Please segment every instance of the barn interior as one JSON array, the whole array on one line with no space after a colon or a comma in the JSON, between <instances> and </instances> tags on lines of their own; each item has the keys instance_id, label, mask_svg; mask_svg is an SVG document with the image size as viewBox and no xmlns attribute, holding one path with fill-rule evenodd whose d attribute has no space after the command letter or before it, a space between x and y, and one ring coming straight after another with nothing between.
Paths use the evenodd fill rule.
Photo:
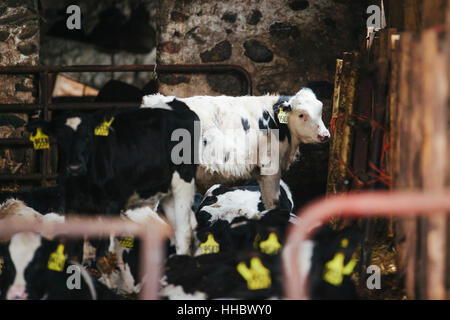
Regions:
<instances>
[{"instance_id":1,"label":"barn interior","mask_svg":"<svg viewBox=\"0 0 450 320\"><path fill-rule=\"evenodd\" d=\"M58 161L53 142L49 150L34 150L25 127L30 120L41 117L50 119L56 103L65 104L69 110L78 103L90 103L93 110L98 92L111 80L118 80L138 88L144 94L159 93L181 97L197 95L263 95L270 93L293 95L302 87L310 87L323 103L323 121L333 136L328 143L300 145L300 158L282 177L292 191L296 212L315 199L342 193L386 190L393 191L416 190L433 193L445 192L450 184L450 99L450 0L366 0L362 1L340 0L241 0L218 1L186 0L112 0L98 1L78 0L8 0L0 2L0 169L1 191L15 191L56 184ZM402 219L395 216L356 220L365 233L358 256L362 267L351 276L361 299L449 299L450 267L448 220L444 209L431 215ZM18 72L9 67L74 66L104 65L104 68L63 69L55 71ZM383 288L374 290L366 286L368 265L378 265L381 270ZM69 30L66 26L69 6L74 4L81 8L81 29ZM354 219L334 218L330 221L336 229L355 223ZM139 102L123 97L123 105L138 106ZM379 11L368 11L369 6L375 6ZM139 69L119 66L146 66ZM188 69L179 68L174 65L188 65Z\"/></svg>"}]
</instances>

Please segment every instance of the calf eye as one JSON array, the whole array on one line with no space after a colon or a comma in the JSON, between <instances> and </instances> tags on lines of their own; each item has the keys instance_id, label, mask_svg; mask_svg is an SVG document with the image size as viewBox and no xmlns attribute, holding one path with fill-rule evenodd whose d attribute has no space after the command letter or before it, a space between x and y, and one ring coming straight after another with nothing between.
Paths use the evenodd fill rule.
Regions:
<instances>
[{"instance_id":1,"label":"calf eye","mask_svg":"<svg viewBox=\"0 0 450 320\"><path fill-rule=\"evenodd\" d=\"M300 113L299 118L303 118L304 116L305 115L301 114Z\"/></svg>"}]
</instances>

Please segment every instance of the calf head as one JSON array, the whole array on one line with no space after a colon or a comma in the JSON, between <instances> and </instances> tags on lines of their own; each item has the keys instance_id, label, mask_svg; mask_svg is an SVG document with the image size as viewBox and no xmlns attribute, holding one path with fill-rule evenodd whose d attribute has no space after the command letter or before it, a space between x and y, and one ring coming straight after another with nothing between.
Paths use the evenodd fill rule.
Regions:
<instances>
[{"instance_id":1,"label":"calf head","mask_svg":"<svg viewBox=\"0 0 450 320\"><path fill-rule=\"evenodd\" d=\"M40 299L44 297L49 276L48 262L51 254L56 251L58 245L58 241L48 240L34 233L26 232L16 234L13 236L4 250L3 283L3 288L2 293L8 300L27 299Z\"/></svg>"},{"instance_id":2,"label":"calf head","mask_svg":"<svg viewBox=\"0 0 450 320\"><path fill-rule=\"evenodd\" d=\"M325 126L322 120L322 113L323 103L317 99L311 89L307 88L303 88L285 104L288 117L288 121L287 125L292 136L294 136L300 143L319 143L327 141L330 137L330 133Z\"/></svg>"},{"instance_id":3,"label":"calf head","mask_svg":"<svg viewBox=\"0 0 450 320\"><path fill-rule=\"evenodd\" d=\"M363 237L362 231L356 226L349 226L339 231L335 230L328 226L324 226L313 237L315 243L316 243L312 257L312 262L309 283L310 281L311 299L356 299L357 295L355 289L354 284L350 278L358 267L357 253Z\"/></svg>"},{"instance_id":4,"label":"calf head","mask_svg":"<svg viewBox=\"0 0 450 320\"><path fill-rule=\"evenodd\" d=\"M78 176L86 173L90 155L92 154L96 137L96 129L105 122L109 123L112 118L112 112L103 112L92 113L94 114L84 113L63 113L56 116L50 121L43 121L41 120L30 123L26 128L33 134L36 132L37 128L41 128L42 132L50 136L56 137L58 142L58 151L60 167L59 169L61 174L71 176ZM110 128L110 126L107 126L106 130L106 136Z\"/></svg>"}]
</instances>

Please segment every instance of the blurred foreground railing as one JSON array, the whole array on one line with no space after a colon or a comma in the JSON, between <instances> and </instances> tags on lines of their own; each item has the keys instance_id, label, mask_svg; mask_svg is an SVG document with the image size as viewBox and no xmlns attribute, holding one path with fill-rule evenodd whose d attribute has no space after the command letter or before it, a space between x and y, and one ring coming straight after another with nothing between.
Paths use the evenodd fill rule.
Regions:
<instances>
[{"instance_id":1,"label":"blurred foreground railing","mask_svg":"<svg viewBox=\"0 0 450 320\"><path fill-rule=\"evenodd\" d=\"M171 233L170 227L166 226L156 220L145 224L140 224L129 221L125 221L119 218L104 217L88 218L72 217L74 218L67 218L64 223L47 223L31 221L30 222L11 218L2 219L0 225L0 237L8 237L19 232L35 232L49 236L62 235L69 238L75 238L103 236L108 237L111 233L116 234L132 234L140 238L142 242L140 266L141 279L145 279L139 298L145 300L149 300L158 299L158 292L163 260L163 242Z\"/></svg>"},{"instance_id":2,"label":"blurred foreground railing","mask_svg":"<svg viewBox=\"0 0 450 320\"><path fill-rule=\"evenodd\" d=\"M300 271L299 258L301 254L301 243L309 238L318 224L325 222L330 218L335 216L359 218L380 217L411 217L421 215L444 215L450 213L450 189L443 192L427 193L410 191L402 192L372 192L338 195L315 201L300 210L298 214L301 218L301 222L295 225L289 230L283 255L283 273L285 293L285 297L289 299L308 299L307 279L303 278ZM444 249L440 254L446 254Z\"/></svg>"}]
</instances>

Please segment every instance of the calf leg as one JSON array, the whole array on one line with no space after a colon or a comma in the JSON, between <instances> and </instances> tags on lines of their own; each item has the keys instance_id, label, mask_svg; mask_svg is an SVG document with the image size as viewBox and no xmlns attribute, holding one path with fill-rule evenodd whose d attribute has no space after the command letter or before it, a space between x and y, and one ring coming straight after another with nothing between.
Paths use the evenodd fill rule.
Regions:
<instances>
[{"instance_id":1,"label":"calf leg","mask_svg":"<svg viewBox=\"0 0 450 320\"><path fill-rule=\"evenodd\" d=\"M191 208L195 193L195 181L193 177L191 182L187 182L179 177L178 173L176 171L172 180L172 186L174 201L175 214L176 218L175 242L177 254L189 254L193 230L194 213L193 213Z\"/></svg>"},{"instance_id":2,"label":"calf leg","mask_svg":"<svg viewBox=\"0 0 450 320\"><path fill-rule=\"evenodd\" d=\"M161 202L162 205L167 218L172 226L174 230L176 253L179 254L189 254L193 228L193 223L192 216L194 215L191 208L195 192L195 184L194 179L189 183L180 178L177 172L175 172L171 184L172 190L172 194Z\"/></svg>"},{"instance_id":3,"label":"calf leg","mask_svg":"<svg viewBox=\"0 0 450 320\"><path fill-rule=\"evenodd\" d=\"M262 198L266 210L274 208L279 206L280 182L280 172L274 175L262 175L258 178L258 182L260 186L261 190Z\"/></svg>"},{"instance_id":4,"label":"calf leg","mask_svg":"<svg viewBox=\"0 0 450 320\"><path fill-rule=\"evenodd\" d=\"M161 205L165 214L166 217L173 229L175 230L176 222L176 218L174 204L174 199L173 194L171 194L165 198L161 200ZM170 245L173 245L175 241L171 236L170 243Z\"/></svg>"}]
</instances>

